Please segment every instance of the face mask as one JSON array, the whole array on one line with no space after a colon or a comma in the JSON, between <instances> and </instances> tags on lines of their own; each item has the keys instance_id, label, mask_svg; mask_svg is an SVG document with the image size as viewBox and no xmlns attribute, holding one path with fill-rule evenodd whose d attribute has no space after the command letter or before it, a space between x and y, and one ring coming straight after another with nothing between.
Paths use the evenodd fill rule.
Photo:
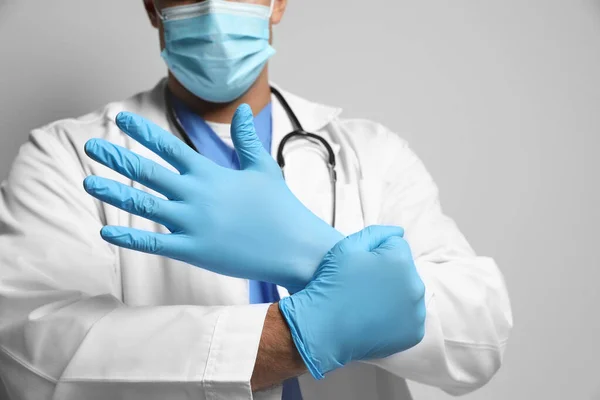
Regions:
<instances>
[{"instance_id":1,"label":"face mask","mask_svg":"<svg viewBox=\"0 0 600 400\"><path fill-rule=\"evenodd\" d=\"M223 0L207 0L202 2L188 5L166 8L162 12L165 46L162 56L171 72L184 87L198 97L210 102L221 103L230 102L242 96L255 82L269 59L276 52L269 44L270 32L269 28L274 0L272 0L271 7Z\"/></svg>"}]
</instances>

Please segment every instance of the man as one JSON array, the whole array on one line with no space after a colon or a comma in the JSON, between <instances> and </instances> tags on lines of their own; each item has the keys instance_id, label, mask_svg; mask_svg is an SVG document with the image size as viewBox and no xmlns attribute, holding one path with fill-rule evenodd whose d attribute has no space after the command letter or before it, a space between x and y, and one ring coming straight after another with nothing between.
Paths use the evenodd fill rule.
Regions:
<instances>
[{"instance_id":1,"label":"man","mask_svg":"<svg viewBox=\"0 0 600 400\"><path fill-rule=\"evenodd\" d=\"M274 53L270 45L270 24L278 24L286 9L286 0L208 1L161 0L144 2L151 21L160 33L162 54L171 72L155 89L76 120L60 121L33 132L29 142L21 149L0 198L0 376L10 399L253 399L366 399L409 398L405 378L433 385L453 394L467 393L486 383L499 368L512 322L509 302L501 275L491 259L476 256L453 222L441 212L435 184L418 158L397 135L369 121L339 119L340 111L282 93L305 129L328 142L337 161L335 197L323 147L311 141L293 140L284 151L286 185L268 152L275 154L285 135L294 129L280 100L270 92L267 61ZM335 221L335 229L322 221Z\"/></svg>"}]
</instances>

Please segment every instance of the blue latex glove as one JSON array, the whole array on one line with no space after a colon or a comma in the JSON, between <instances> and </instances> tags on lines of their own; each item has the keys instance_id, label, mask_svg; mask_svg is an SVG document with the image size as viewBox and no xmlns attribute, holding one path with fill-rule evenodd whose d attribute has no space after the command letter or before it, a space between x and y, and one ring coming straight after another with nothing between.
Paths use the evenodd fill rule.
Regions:
<instances>
[{"instance_id":1,"label":"blue latex glove","mask_svg":"<svg viewBox=\"0 0 600 400\"><path fill-rule=\"evenodd\" d=\"M124 227L109 226L102 228L101 235L108 242L121 247L172 258L225 275L273 283L286 287L292 292L302 289L311 279L322 258L343 236L305 207L290 191L276 162L264 149L255 132L252 110L245 104L238 108L232 122L232 139L240 161L241 171L221 167L194 151L176 137L141 117L130 113L120 113L115 120L122 131L154 152L177 169L179 175L126 149L100 139L92 139L85 144L86 153L94 160L164 195L166 200L105 178L90 176L84 180L84 189L98 199L131 213L167 226L171 235L142 231Z\"/></svg>"},{"instance_id":2,"label":"blue latex glove","mask_svg":"<svg viewBox=\"0 0 600 400\"><path fill-rule=\"evenodd\" d=\"M426 311L424 301L425 288L415 267L409 246L403 238L403 228L371 226L339 242L326 256L317 271L314 280L303 290L280 301L279 307L288 324L297 348L313 377L321 380L325 373L341 367L352 361L387 357L417 345L423 339Z\"/></svg>"}]
</instances>

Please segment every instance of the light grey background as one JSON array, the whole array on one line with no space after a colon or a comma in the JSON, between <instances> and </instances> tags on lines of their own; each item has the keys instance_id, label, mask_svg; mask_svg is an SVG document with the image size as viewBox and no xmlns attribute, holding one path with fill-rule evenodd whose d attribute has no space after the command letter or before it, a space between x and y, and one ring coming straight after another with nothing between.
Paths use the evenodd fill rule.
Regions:
<instances>
[{"instance_id":1,"label":"light grey background","mask_svg":"<svg viewBox=\"0 0 600 400\"><path fill-rule=\"evenodd\" d=\"M275 30L275 45L279 52L272 64L272 76L281 86L315 100L345 107L345 115L375 119L402 133L422 157L439 184L446 212L455 218L477 251L495 257L505 274L514 307L515 325L503 368L490 384L466 399L600 399L599 243L600 203L598 150L600 127L600 2L589 0L519 0L489 1L292 0L282 25ZM156 34L147 23L141 0L76 1L72 0L0 0L0 179L4 178L20 144L25 141L30 129L62 117L76 116L154 85L166 71L159 56ZM415 399L445 399L449 397L435 389L413 385Z\"/></svg>"}]
</instances>

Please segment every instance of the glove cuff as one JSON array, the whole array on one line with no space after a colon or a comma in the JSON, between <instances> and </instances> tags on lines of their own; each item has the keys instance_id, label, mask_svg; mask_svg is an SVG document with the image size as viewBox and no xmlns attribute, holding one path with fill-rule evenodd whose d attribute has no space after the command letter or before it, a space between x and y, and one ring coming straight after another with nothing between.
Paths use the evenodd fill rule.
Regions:
<instances>
[{"instance_id":1,"label":"glove cuff","mask_svg":"<svg viewBox=\"0 0 600 400\"><path fill-rule=\"evenodd\" d=\"M302 337L302 334L297 323L296 324L294 301L293 297L286 297L279 302L279 308L281 313L286 321L291 333L292 338L301 357L314 379L319 380L323 379L324 375L318 365L320 363L311 356L307 349Z\"/></svg>"}]
</instances>

